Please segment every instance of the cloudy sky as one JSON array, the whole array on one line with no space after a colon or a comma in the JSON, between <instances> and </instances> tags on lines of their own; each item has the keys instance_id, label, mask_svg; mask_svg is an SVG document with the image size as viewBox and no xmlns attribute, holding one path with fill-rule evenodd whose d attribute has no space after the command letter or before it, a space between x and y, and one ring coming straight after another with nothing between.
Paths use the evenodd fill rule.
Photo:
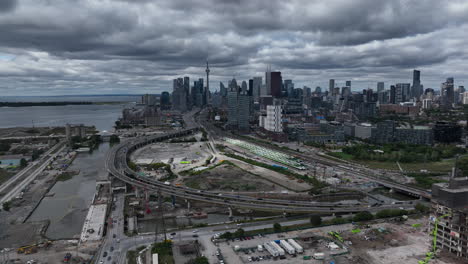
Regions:
<instances>
[{"instance_id":1,"label":"cloudy sky","mask_svg":"<svg viewBox=\"0 0 468 264\"><path fill-rule=\"evenodd\" d=\"M410 82L413 68L420 69L424 86L438 88L446 77L453 76L457 85L468 85L468 0L412 0L393 1L389 0L296 0L292 1L276 0L153 0L0 0L0 95L55 95L78 94L155 93L172 89L171 79L185 75L195 78L203 77L206 59L211 65L210 87L218 89L220 80L225 82L235 76L239 81L264 74L267 65L282 72L283 79L293 79L296 86L327 87L329 78L336 78L338 85L344 85L344 80L353 80L353 90L376 86L376 81L385 81L387 87L396 82Z\"/></svg>"}]
</instances>

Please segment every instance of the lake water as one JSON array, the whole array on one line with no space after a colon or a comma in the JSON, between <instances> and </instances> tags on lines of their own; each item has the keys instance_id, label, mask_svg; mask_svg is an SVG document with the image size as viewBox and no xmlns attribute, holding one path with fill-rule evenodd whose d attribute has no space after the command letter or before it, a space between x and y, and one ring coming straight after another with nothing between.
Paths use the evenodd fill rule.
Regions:
<instances>
[{"instance_id":1,"label":"lake water","mask_svg":"<svg viewBox=\"0 0 468 264\"><path fill-rule=\"evenodd\" d=\"M80 96L64 97L61 96L57 97L0 97L0 101L19 102L42 102L65 101L112 102L118 101L122 103L115 104L89 105L42 106L20 107L0 107L0 128L12 127L51 126L63 126L68 123L73 124L82 124L90 126L94 125L99 130L111 130L115 122L121 115L122 109L131 105L135 102L139 100L139 96Z\"/></svg>"}]
</instances>

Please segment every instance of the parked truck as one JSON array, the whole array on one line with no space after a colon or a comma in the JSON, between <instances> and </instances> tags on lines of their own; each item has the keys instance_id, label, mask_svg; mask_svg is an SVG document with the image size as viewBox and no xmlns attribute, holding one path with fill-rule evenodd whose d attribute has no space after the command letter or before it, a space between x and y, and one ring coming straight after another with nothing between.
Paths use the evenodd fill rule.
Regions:
<instances>
[{"instance_id":1,"label":"parked truck","mask_svg":"<svg viewBox=\"0 0 468 264\"><path fill-rule=\"evenodd\" d=\"M257 247L257 251L259 252L263 252L264 249L262 245L258 245Z\"/></svg>"},{"instance_id":2,"label":"parked truck","mask_svg":"<svg viewBox=\"0 0 468 264\"><path fill-rule=\"evenodd\" d=\"M277 257L279 257L279 253L276 248L272 246L269 242L265 243L264 242L264 247L272 256L276 258Z\"/></svg>"},{"instance_id":3,"label":"parked truck","mask_svg":"<svg viewBox=\"0 0 468 264\"><path fill-rule=\"evenodd\" d=\"M295 250L293 246L292 246L285 240L280 240L280 244L281 246L288 254L293 255L295 254Z\"/></svg>"},{"instance_id":4,"label":"parked truck","mask_svg":"<svg viewBox=\"0 0 468 264\"><path fill-rule=\"evenodd\" d=\"M296 252L300 254L301 253L303 253L303 247L297 243L294 239L289 239L287 240L289 244L295 248Z\"/></svg>"},{"instance_id":5,"label":"parked truck","mask_svg":"<svg viewBox=\"0 0 468 264\"><path fill-rule=\"evenodd\" d=\"M279 246L275 241L270 241L270 243L273 247L277 248L276 249L279 253L279 255L280 257L285 255L285 253L284 249Z\"/></svg>"}]
</instances>

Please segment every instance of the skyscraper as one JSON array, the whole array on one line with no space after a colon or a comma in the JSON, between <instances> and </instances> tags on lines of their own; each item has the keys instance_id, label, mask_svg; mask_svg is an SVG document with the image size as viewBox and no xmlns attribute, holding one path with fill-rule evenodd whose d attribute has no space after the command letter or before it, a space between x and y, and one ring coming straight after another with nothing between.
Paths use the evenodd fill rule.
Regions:
<instances>
[{"instance_id":1,"label":"skyscraper","mask_svg":"<svg viewBox=\"0 0 468 264\"><path fill-rule=\"evenodd\" d=\"M378 82L377 85L377 92L380 92L384 90L385 89L384 82Z\"/></svg>"},{"instance_id":2,"label":"skyscraper","mask_svg":"<svg viewBox=\"0 0 468 264\"><path fill-rule=\"evenodd\" d=\"M396 87L393 85L391 85L390 88L390 96L389 103L391 104L395 104L396 102Z\"/></svg>"},{"instance_id":3,"label":"skyscraper","mask_svg":"<svg viewBox=\"0 0 468 264\"><path fill-rule=\"evenodd\" d=\"M266 96L271 95L271 69L272 68L268 67L266 72L265 75L265 90L264 88L265 93L260 95L262 96Z\"/></svg>"},{"instance_id":4,"label":"skyscraper","mask_svg":"<svg viewBox=\"0 0 468 264\"><path fill-rule=\"evenodd\" d=\"M253 80L253 97L254 101L259 101L259 99L262 94L261 95L262 81L262 77L254 77Z\"/></svg>"},{"instance_id":5,"label":"skyscraper","mask_svg":"<svg viewBox=\"0 0 468 264\"><path fill-rule=\"evenodd\" d=\"M287 93L288 98L289 97L293 97L294 95L294 91L293 93L294 88L294 84L293 84L292 80L284 80L284 86Z\"/></svg>"},{"instance_id":6,"label":"skyscraper","mask_svg":"<svg viewBox=\"0 0 468 264\"><path fill-rule=\"evenodd\" d=\"M209 75L210 71L208 63L208 60L206 63L206 80L206 89L204 93L204 104L209 104L210 102L209 98L210 98L209 81Z\"/></svg>"},{"instance_id":7,"label":"skyscraper","mask_svg":"<svg viewBox=\"0 0 468 264\"><path fill-rule=\"evenodd\" d=\"M242 92L247 92L248 90L247 82L246 81L242 81L241 88L241 92L244 93Z\"/></svg>"},{"instance_id":8,"label":"skyscraper","mask_svg":"<svg viewBox=\"0 0 468 264\"><path fill-rule=\"evenodd\" d=\"M423 92L421 83L420 78L420 71L416 70L414 70L413 73L413 81L411 89L411 97L417 99L418 101Z\"/></svg>"},{"instance_id":9,"label":"skyscraper","mask_svg":"<svg viewBox=\"0 0 468 264\"><path fill-rule=\"evenodd\" d=\"M451 108L454 101L454 78L452 77L448 77L445 83L442 83L441 89L442 105L444 108Z\"/></svg>"},{"instance_id":10,"label":"skyscraper","mask_svg":"<svg viewBox=\"0 0 468 264\"><path fill-rule=\"evenodd\" d=\"M277 98L281 97L282 79L281 72L270 72L271 76L270 77L270 88L271 94L272 96Z\"/></svg>"},{"instance_id":11,"label":"skyscraper","mask_svg":"<svg viewBox=\"0 0 468 264\"><path fill-rule=\"evenodd\" d=\"M333 93L335 86L335 81L334 79L330 79L329 82L329 95L333 95Z\"/></svg>"},{"instance_id":12,"label":"skyscraper","mask_svg":"<svg viewBox=\"0 0 468 264\"><path fill-rule=\"evenodd\" d=\"M346 81L345 85L346 87L350 87L351 89L351 81L347 80L349 81Z\"/></svg>"},{"instance_id":13,"label":"skyscraper","mask_svg":"<svg viewBox=\"0 0 468 264\"><path fill-rule=\"evenodd\" d=\"M178 110L182 112L187 111L187 94L184 85L184 78L178 78L173 80L173 88L172 99L173 103L172 108L176 110Z\"/></svg>"}]
</instances>

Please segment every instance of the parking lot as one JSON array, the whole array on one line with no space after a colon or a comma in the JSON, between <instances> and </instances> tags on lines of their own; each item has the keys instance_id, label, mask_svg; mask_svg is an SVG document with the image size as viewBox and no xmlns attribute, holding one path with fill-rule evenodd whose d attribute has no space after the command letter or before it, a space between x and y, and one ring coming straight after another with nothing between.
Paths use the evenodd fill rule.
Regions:
<instances>
[{"instance_id":1,"label":"parking lot","mask_svg":"<svg viewBox=\"0 0 468 264\"><path fill-rule=\"evenodd\" d=\"M321 237L316 233L295 231L281 234L275 234L252 236L247 236L244 238L231 239L226 241L222 240L213 240L218 249L216 254L218 258L219 263L248 263L252 262L271 263L331 263L323 261L333 261L340 256L346 255L348 252L347 248L327 237ZM264 246L264 244L286 239L292 239L303 248L303 252L291 254L286 252L281 256L274 257ZM339 247L333 249L329 247L330 243Z\"/></svg>"}]
</instances>

